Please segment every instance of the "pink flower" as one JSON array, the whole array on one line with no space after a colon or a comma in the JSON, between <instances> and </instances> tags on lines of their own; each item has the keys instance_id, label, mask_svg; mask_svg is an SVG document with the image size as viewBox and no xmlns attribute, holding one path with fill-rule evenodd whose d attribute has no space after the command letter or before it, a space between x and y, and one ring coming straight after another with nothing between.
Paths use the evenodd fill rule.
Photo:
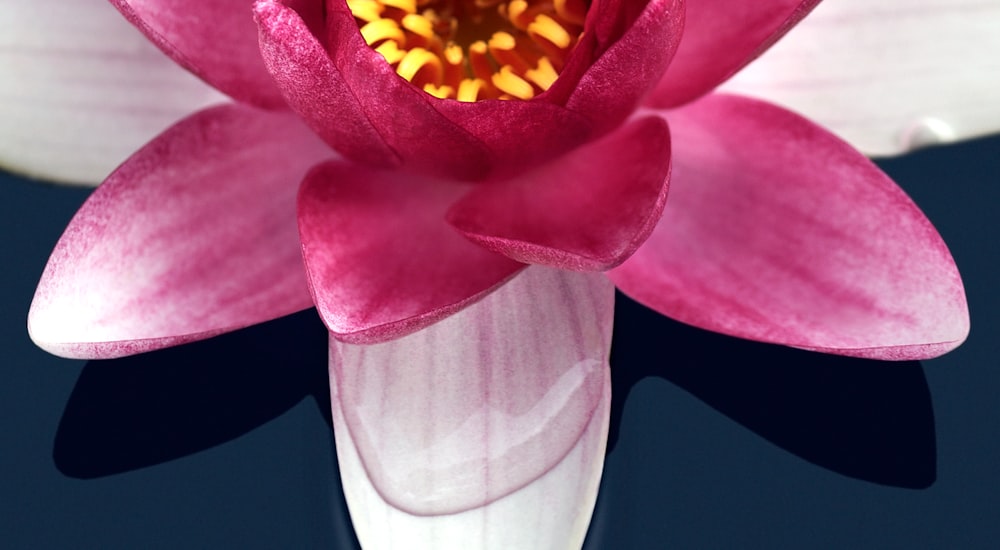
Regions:
<instances>
[{"instance_id":1,"label":"pink flower","mask_svg":"<svg viewBox=\"0 0 1000 550\"><path fill-rule=\"evenodd\" d=\"M864 156L822 128L772 103L711 91L793 26L816 1L595 1L582 26L572 23L582 4L555 3L559 29L548 28L517 82L504 74L476 85L493 93L534 99L468 102L433 98L430 93L463 98L457 80L420 74L446 57L395 70L363 40L358 20L343 1L259 0L250 11L245 0L114 0L120 11L172 58L234 100L190 114L137 151L106 179L71 222L42 276L28 320L32 337L42 348L67 357L114 357L185 343L315 306L330 330L331 390L341 472L358 535L365 547L469 547L469 541L500 548L580 547L596 495L608 426L608 365L614 285L648 306L683 322L745 338L840 354L883 359L932 358L961 344L969 329L962 282L945 245L918 208ZM545 58L559 67L559 80L529 75ZM568 32L567 46L548 33ZM111 66L130 58L104 57Z\"/></svg>"}]
</instances>

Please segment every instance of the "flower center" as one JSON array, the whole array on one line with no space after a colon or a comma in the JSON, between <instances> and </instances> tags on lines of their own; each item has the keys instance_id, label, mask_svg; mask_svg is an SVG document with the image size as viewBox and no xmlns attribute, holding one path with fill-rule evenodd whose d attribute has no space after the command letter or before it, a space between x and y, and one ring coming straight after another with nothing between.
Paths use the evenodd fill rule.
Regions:
<instances>
[{"instance_id":1,"label":"flower center","mask_svg":"<svg viewBox=\"0 0 1000 550\"><path fill-rule=\"evenodd\" d=\"M346 0L367 43L384 57L399 75L433 96L469 102L487 99L529 99L548 89L557 78L582 31L590 0Z\"/></svg>"}]
</instances>

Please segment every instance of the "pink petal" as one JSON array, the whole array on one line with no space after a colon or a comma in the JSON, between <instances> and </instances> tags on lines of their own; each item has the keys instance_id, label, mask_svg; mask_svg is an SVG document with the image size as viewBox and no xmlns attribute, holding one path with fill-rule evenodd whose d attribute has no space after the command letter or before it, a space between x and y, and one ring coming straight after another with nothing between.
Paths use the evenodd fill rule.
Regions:
<instances>
[{"instance_id":1,"label":"pink petal","mask_svg":"<svg viewBox=\"0 0 1000 550\"><path fill-rule=\"evenodd\" d=\"M674 139L674 170L671 193L660 225L632 258L609 274L624 292L661 313L693 325L746 338L847 355L883 359L910 359L934 357L956 347L966 338L969 322L963 287L950 253L934 228L903 191L859 153L809 121L774 106L738 96L713 95L668 114Z\"/></svg>"},{"instance_id":2,"label":"pink petal","mask_svg":"<svg viewBox=\"0 0 1000 550\"><path fill-rule=\"evenodd\" d=\"M157 46L178 63L216 88L237 100L269 108L284 107L284 101L262 61L258 44L257 30L254 24L250 0L110 0L118 9Z\"/></svg>"},{"instance_id":3,"label":"pink petal","mask_svg":"<svg viewBox=\"0 0 1000 550\"><path fill-rule=\"evenodd\" d=\"M331 392L340 471L353 522L362 545L367 548L578 548L582 543L596 495L607 437L610 389L608 364L614 291L603 275L571 273L533 266L481 302L436 325L402 339L370 347L331 342Z\"/></svg>"},{"instance_id":4,"label":"pink petal","mask_svg":"<svg viewBox=\"0 0 1000 550\"><path fill-rule=\"evenodd\" d=\"M175 125L128 160L99 187L75 216L56 247L41 278L27 321L32 338L42 348L65 357L104 358L132 354L203 338L294 312L312 305L302 271L295 221L296 186L309 166L331 152L292 116L229 105L202 111Z\"/></svg>"},{"instance_id":5,"label":"pink petal","mask_svg":"<svg viewBox=\"0 0 1000 550\"><path fill-rule=\"evenodd\" d=\"M499 179L516 175L565 153L593 138L592 125L585 117L559 106L540 101L481 101L473 103L450 101L441 101L434 104L438 112L476 137L488 150L489 158L480 169L484 178Z\"/></svg>"},{"instance_id":6,"label":"pink petal","mask_svg":"<svg viewBox=\"0 0 1000 550\"><path fill-rule=\"evenodd\" d=\"M1000 101L996 101L1000 80L1000 2L954 2L950 0L840 0L825 2L771 50L724 85L727 89L777 102L806 115L829 128L869 155L897 154L922 146L989 134L1000 130Z\"/></svg>"},{"instance_id":7,"label":"pink petal","mask_svg":"<svg viewBox=\"0 0 1000 550\"><path fill-rule=\"evenodd\" d=\"M587 117L600 134L615 128L633 112L638 104L661 79L686 36L685 29L685 3L680 0L651 0L617 41L603 46L608 49L600 53L570 91L566 107ZM598 2L593 9L615 9L619 13L627 13L642 3L621 2L622 6L615 6L615 2ZM592 32L598 36L615 33L616 29L604 28L599 20ZM558 94L561 82L557 81L551 93ZM610 19L613 15L598 14L595 18Z\"/></svg>"},{"instance_id":8,"label":"pink petal","mask_svg":"<svg viewBox=\"0 0 1000 550\"><path fill-rule=\"evenodd\" d=\"M658 221L666 199L670 162L670 138L666 123L657 117L647 117L633 122L600 141L585 146L551 163L511 181L477 186L452 207L448 215L448 221L479 245L522 262L544 264L572 270L604 270L622 263L649 236Z\"/></svg>"},{"instance_id":9,"label":"pink petal","mask_svg":"<svg viewBox=\"0 0 1000 550\"><path fill-rule=\"evenodd\" d=\"M362 344L396 338L424 327L467 306L522 269L523 265L478 247L453 230L443 221L446 208L467 188L453 183L420 178L401 172L382 171L342 162L330 162L316 168L306 177L299 199L299 223L303 254L317 309L330 330L340 339Z\"/></svg>"},{"instance_id":10,"label":"pink petal","mask_svg":"<svg viewBox=\"0 0 1000 550\"><path fill-rule=\"evenodd\" d=\"M37 177L72 183L97 184L125 158L177 119L202 107L225 98L172 63L103 0L76 0L55 6L50 2L0 0L0 98L0 166Z\"/></svg>"},{"instance_id":11,"label":"pink petal","mask_svg":"<svg viewBox=\"0 0 1000 550\"><path fill-rule=\"evenodd\" d=\"M683 38L665 75L646 103L658 107L673 107L690 101L708 92L762 53L804 17L820 0L698 0L688 2Z\"/></svg>"}]
</instances>

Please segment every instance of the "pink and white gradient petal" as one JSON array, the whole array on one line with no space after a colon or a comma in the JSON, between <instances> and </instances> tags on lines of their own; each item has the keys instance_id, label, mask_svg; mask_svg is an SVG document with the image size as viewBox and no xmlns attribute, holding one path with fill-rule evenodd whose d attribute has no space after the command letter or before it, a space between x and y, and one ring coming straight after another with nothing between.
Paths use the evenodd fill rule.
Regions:
<instances>
[{"instance_id":1,"label":"pink and white gradient petal","mask_svg":"<svg viewBox=\"0 0 1000 550\"><path fill-rule=\"evenodd\" d=\"M242 106L228 105L201 111L175 125L130 158L97 189L77 213L56 246L42 276L29 313L28 327L35 344L57 355L78 358L108 358L138 353L204 338L308 308L312 305L302 267L295 221L295 192L308 167L333 153L291 114L271 114Z\"/></svg>"},{"instance_id":2,"label":"pink and white gradient petal","mask_svg":"<svg viewBox=\"0 0 1000 550\"><path fill-rule=\"evenodd\" d=\"M833 131L868 155L889 155L903 153L923 145L946 143L1000 131L1000 31L1000 2L993 0L896 0L873 2L865 0L830 0L822 5L769 51L724 85L723 89L772 101L804 114Z\"/></svg>"},{"instance_id":3,"label":"pink and white gradient petal","mask_svg":"<svg viewBox=\"0 0 1000 550\"><path fill-rule=\"evenodd\" d=\"M894 360L931 358L957 347L968 335L969 321L963 286L954 262L939 234L906 194L862 155L815 124L775 106L747 98L715 94L668 114L674 139L674 168L670 196L660 224L643 248L609 275L624 293L667 316L702 328L751 339L845 355Z\"/></svg>"},{"instance_id":4,"label":"pink and white gradient petal","mask_svg":"<svg viewBox=\"0 0 1000 550\"><path fill-rule=\"evenodd\" d=\"M473 306L433 326L393 342L364 347L331 341L330 373L335 433L342 481L355 529L365 548L517 548L521 550L581 547L600 481L608 427L610 384L608 365L613 311L613 287L603 274L578 274L534 265Z\"/></svg>"},{"instance_id":5,"label":"pink and white gradient petal","mask_svg":"<svg viewBox=\"0 0 1000 550\"><path fill-rule=\"evenodd\" d=\"M97 185L123 160L178 119L209 104L223 102L226 98L176 65L153 46L105 0L39 1L0 0L0 75L0 167L31 176L65 183Z\"/></svg>"}]
</instances>

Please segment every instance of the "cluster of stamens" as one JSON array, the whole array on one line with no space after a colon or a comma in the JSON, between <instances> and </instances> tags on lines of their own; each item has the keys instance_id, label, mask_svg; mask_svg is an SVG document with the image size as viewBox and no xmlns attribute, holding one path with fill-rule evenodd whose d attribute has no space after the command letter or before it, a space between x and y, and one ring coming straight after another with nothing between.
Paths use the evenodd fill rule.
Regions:
<instances>
[{"instance_id":1,"label":"cluster of stamens","mask_svg":"<svg viewBox=\"0 0 1000 550\"><path fill-rule=\"evenodd\" d=\"M557 78L582 32L589 0L346 0L364 39L376 51L404 78L433 96L469 102L487 99L529 99L548 89Z\"/></svg>"}]
</instances>

